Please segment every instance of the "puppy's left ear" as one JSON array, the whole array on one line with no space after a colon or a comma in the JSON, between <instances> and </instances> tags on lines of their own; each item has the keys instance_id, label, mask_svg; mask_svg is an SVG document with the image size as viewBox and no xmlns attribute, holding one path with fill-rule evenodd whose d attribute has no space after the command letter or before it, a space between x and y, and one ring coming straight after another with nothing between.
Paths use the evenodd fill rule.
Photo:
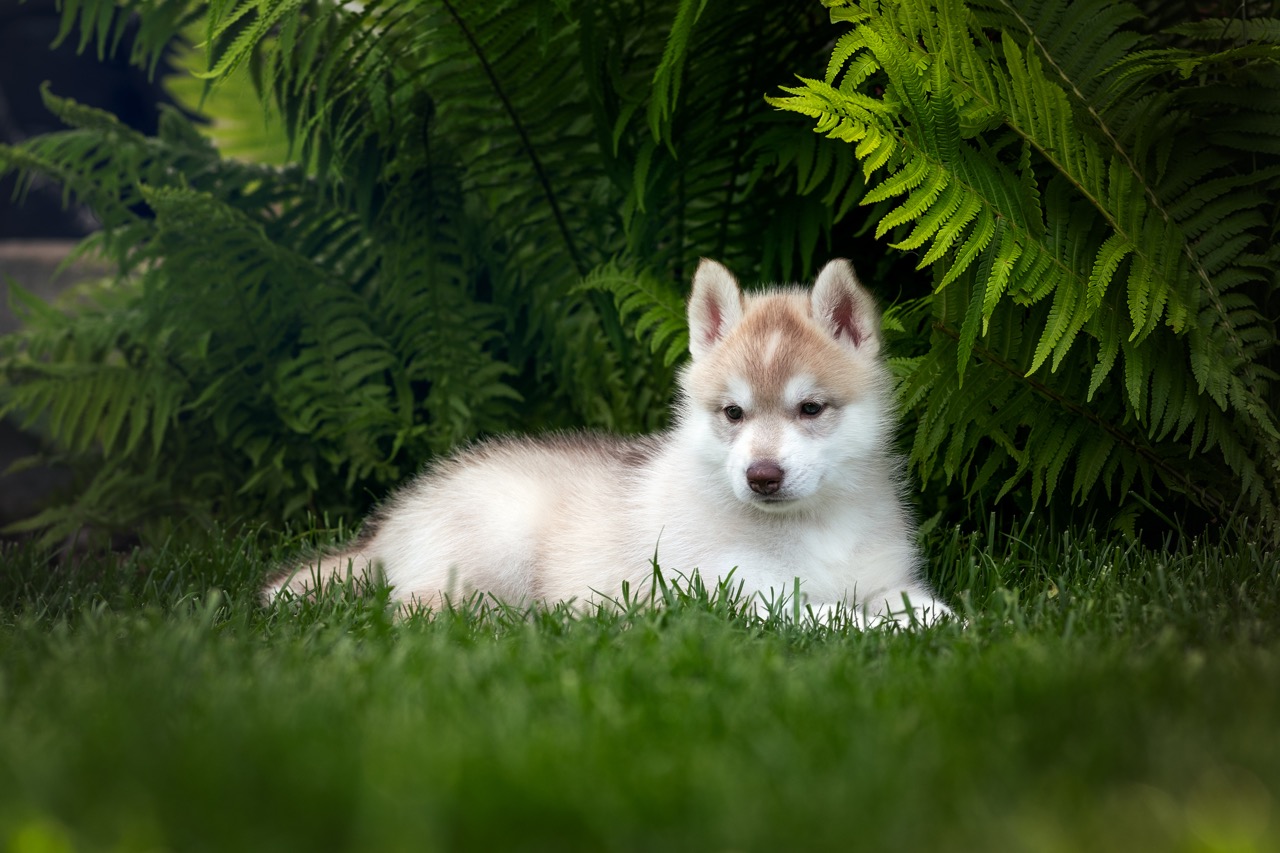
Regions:
<instances>
[{"instance_id":1,"label":"puppy's left ear","mask_svg":"<svg viewBox=\"0 0 1280 853\"><path fill-rule=\"evenodd\" d=\"M876 355L881 349L880 318L873 297L858 281L851 263L843 258L829 261L819 274L811 294L811 313L838 342L850 346L867 355Z\"/></svg>"}]
</instances>

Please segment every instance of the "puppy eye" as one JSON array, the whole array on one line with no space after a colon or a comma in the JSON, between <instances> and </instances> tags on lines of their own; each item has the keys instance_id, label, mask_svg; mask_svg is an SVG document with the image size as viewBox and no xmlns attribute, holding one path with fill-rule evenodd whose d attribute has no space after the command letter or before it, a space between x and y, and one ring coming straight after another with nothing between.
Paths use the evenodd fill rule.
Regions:
<instances>
[{"instance_id":1,"label":"puppy eye","mask_svg":"<svg viewBox=\"0 0 1280 853\"><path fill-rule=\"evenodd\" d=\"M813 401L806 401L800 405L799 410L801 415L807 417L815 417L821 413L825 408L824 404Z\"/></svg>"},{"instance_id":2,"label":"puppy eye","mask_svg":"<svg viewBox=\"0 0 1280 853\"><path fill-rule=\"evenodd\" d=\"M732 422L738 422L743 418L744 414L743 410L741 407L734 405L729 405L724 408L723 411L727 419Z\"/></svg>"}]
</instances>

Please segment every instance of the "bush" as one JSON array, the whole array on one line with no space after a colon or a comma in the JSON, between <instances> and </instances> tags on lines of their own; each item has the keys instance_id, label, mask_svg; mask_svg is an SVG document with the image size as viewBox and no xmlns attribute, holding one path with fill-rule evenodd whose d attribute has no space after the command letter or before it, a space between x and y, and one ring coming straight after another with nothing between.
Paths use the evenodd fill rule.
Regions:
<instances>
[{"instance_id":1,"label":"bush","mask_svg":"<svg viewBox=\"0 0 1280 853\"><path fill-rule=\"evenodd\" d=\"M182 31L199 33L208 83L249 97L212 102L241 120L270 121L288 156L278 167L226 157L178 111L168 111L156 138L141 137L102 112L45 95L70 129L0 150L0 170L52 176L97 212L105 227L89 243L116 261L120 273L64 312L19 295L29 324L2 343L3 408L44 425L59 451L86 475L77 498L26 523L56 538L87 522L113 528L161 518L269 517L358 510L431 455L478 434L584 425L631 432L659 427L684 339L682 296L697 256L722 257L750 279L803 279L828 253L853 254L865 277L884 288L916 468L928 487L980 505L1014 493L1023 504L1083 505L1128 527L1143 508L1235 519L1275 535L1280 448L1273 382L1277 207L1280 26L1274 20L1183 21L1149 33L1134 6L1103 0L1082 3L828 0L836 31L813 3L583 2L272 3L144 4L133 60L148 65ZM117 43L129 13L97 0L64 7L64 30L102 48ZM818 133L764 103L814 117ZM799 71L803 84L779 90L788 73ZM899 263L919 253L920 277ZM838 34L825 75L818 64Z\"/></svg>"},{"instance_id":2,"label":"bush","mask_svg":"<svg viewBox=\"0 0 1280 853\"><path fill-rule=\"evenodd\" d=\"M101 112L46 94L46 102L71 128L0 151L0 168L53 177L99 214L104 229L90 242L117 262L120 274L64 314L21 296L28 328L4 343L5 408L42 421L59 449L87 473L87 485L73 506L58 506L25 524L59 536L87 521L113 527L164 516L296 516L307 511L353 512L434 454L481 433L589 425L627 432L661 426L673 368L631 339L606 288L643 288L667 301L676 330L684 324L680 293L700 254L724 257L773 278L805 276L818 260L818 243L847 212L859 189L850 152L782 122L760 97L789 70L815 61L827 32L808 2L722 5L713 18L691 3L265 4L146 6L133 59L148 64L193 18L204 22L210 82L250 77L249 100L221 104L288 136L290 159L282 168L225 158L179 111L166 111L158 137L144 138ZM113 43L127 16L108 3L67 4L64 23L88 42ZM619 302L629 321L636 299Z\"/></svg>"},{"instance_id":3,"label":"bush","mask_svg":"<svg viewBox=\"0 0 1280 853\"><path fill-rule=\"evenodd\" d=\"M1220 522L1242 511L1274 536L1279 525L1280 433L1276 420L1274 311L1277 281L1280 169L1280 20L1210 19L1179 23L1149 35L1135 6L1110 0L1075 2L823 0L842 29L823 79L805 79L772 104L815 118L817 131L852 144L869 186L863 202L881 205L875 233L931 270L935 291L919 307L927 350L902 364L905 403L920 418L911 456L926 478L937 469L964 482L970 492L1007 492L1030 477L1033 502L1069 490L1072 501L1134 493L1143 505L1172 490Z\"/></svg>"}]
</instances>

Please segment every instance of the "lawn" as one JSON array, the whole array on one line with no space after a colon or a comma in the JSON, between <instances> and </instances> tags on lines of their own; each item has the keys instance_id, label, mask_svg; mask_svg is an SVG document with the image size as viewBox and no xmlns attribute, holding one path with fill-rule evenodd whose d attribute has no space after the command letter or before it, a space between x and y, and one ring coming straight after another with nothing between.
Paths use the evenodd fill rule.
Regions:
<instances>
[{"instance_id":1,"label":"lawn","mask_svg":"<svg viewBox=\"0 0 1280 853\"><path fill-rule=\"evenodd\" d=\"M342 595L290 609L262 610L254 601L256 581L289 547L260 535L141 553L125 560L51 569L30 551L7 550L0 573L0 839L10 851L111 850L807 850L1280 850L1280 557L1245 543L1143 546L1089 532L1046 532L1033 515L1018 530L934 531L927 540L933 575L968 622L915 631L852 631L743 615L732 598L691 585L669 592L664 606L576 616L564 609L526 613L472 603L434 618L392 619L380 599Z\"/></svg>"}]
</instances>

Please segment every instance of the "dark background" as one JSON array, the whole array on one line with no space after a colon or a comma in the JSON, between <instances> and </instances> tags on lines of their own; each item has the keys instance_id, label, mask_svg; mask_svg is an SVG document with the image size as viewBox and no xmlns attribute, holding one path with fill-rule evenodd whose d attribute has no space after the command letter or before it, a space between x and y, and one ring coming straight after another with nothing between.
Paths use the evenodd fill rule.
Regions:
<instances>
[{"instance_id":1,"label":"dark background","mask_svg":"<svg viewBox=\"0 0 1280 853\"><path fill-rule=\"evenodd\" d=\"M59 121L44 108L39 87L47 81L55 94L110 111L127 124L149 135L156 131L159 103L167 100L159 82L166 71L163 62L150 81L145 70L128 66L128 57L132 33L128 33L113 57L98 58L95 44L78 53L77 32L51 50L58 33L59 17L54 0L0 0L0 142L12 144L60 128ZM64 209L61 189L52 183L33 183L22 206L14 202L14 178L0 179L0 241L21 238L77 238L92 232L96 222L88 211L73 205Z\"/></svg>"}]
</instances>

